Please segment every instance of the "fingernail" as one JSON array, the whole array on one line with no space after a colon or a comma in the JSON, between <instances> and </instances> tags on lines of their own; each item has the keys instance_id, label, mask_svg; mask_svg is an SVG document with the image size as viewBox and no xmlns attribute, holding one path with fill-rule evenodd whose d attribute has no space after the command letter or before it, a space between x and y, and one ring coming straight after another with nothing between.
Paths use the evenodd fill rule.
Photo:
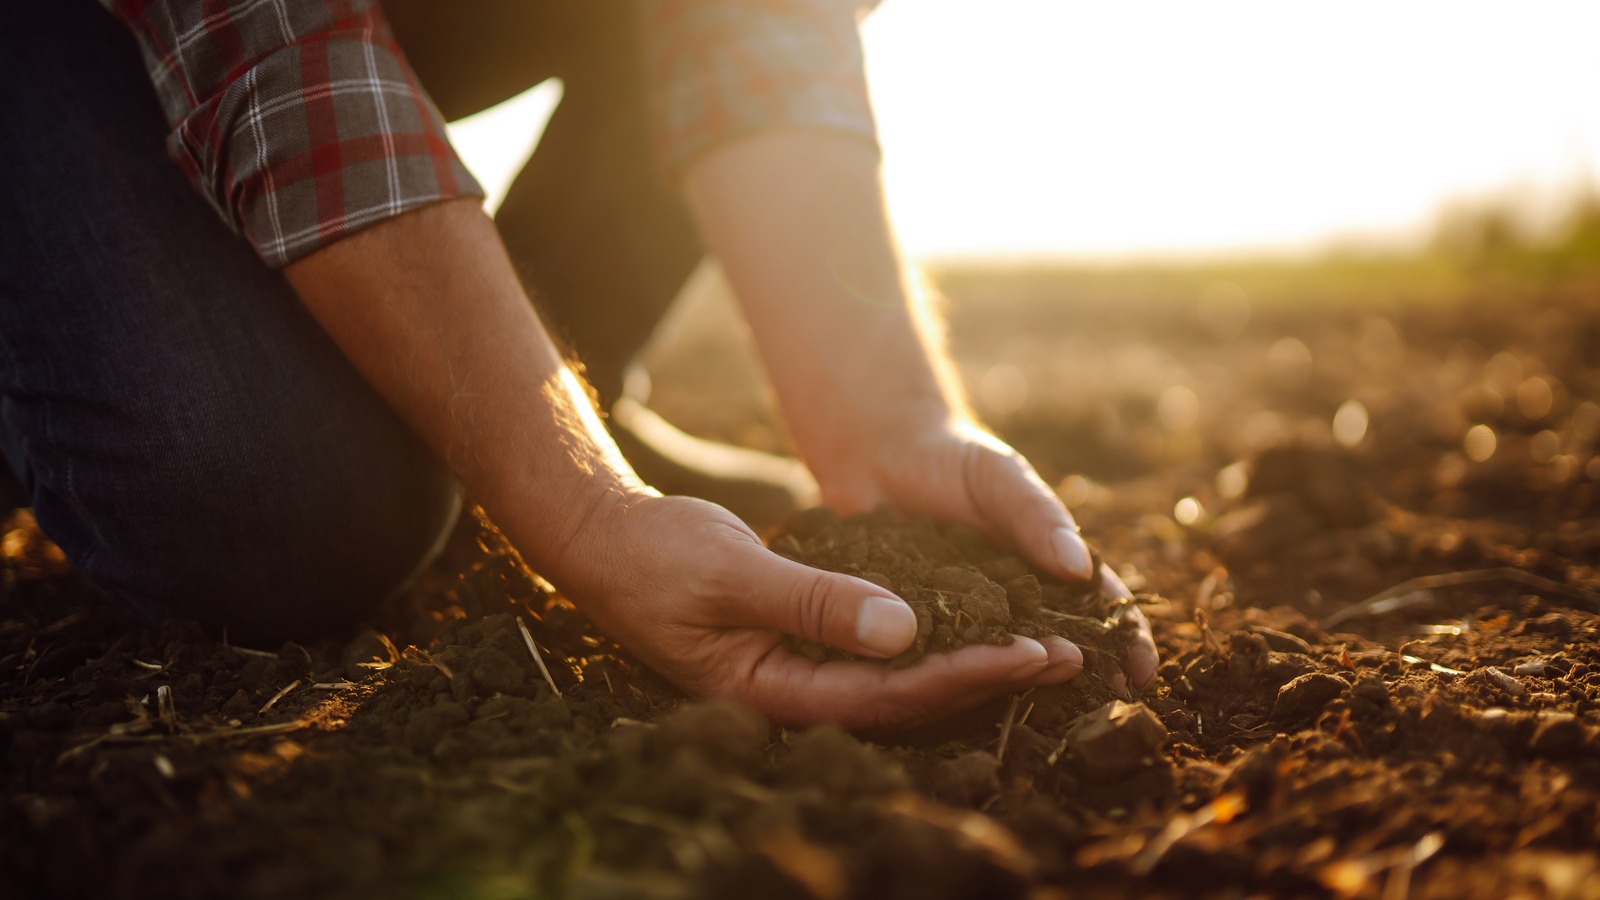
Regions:
<instances>
[{"instance_id":1,"label":"fingernail","mask_svg":"<svg viewBox=\"0 0 1600 900\"><path fill-rule=\"evenodd\" d=\"M1063 638L1057 637L1048 638L1042 642L1048 652L1047 668L1055 668L1059 666L1071 666L1081 670L1084 664L1084 657L1081 649L1073 643Z\"/></svg>"},{"instance_id":2,"label":"fingernail","mask_svg":"<svg viewBox=\"0 0 1600 900\"><path fill-rule=\"evenodd\" d=\"M915 638L917 631L917 617L906 603L896 598L871 596L864 601L858 615L856 630L857 641L866 649L885 657L894 656L907 648Z\"/></svg>"},{"instance_id":3,"label":"fingernail","mask_svg":"<svg viewBox=\"0 0 1600 900\"><path fill-rule=\"evenodd\" d=\"M1031 680L1037 676L1046 669L1048 665L1047 660L1040 659L1031 661L1014 669L1008 676L1008 680Z\"/></svg>"},{"instance_id":4,"label":"fingernail","mask_svg":"<svg viewBox=\"0 0 1600 900\"><path fill-rule=\"evenodd\" d=\"M1074 528L1060 527L1053 531L1051 537L1051 546L1057 558L1066 570L1081 579L1088 580L1093 574L1091 556L1088 546Z\"/></svg>"},{"instance_id":5,"label":"fingernail","mask_svg":"<svg viewBox=\"0 0 1600 900\"><path fill-rule=\"evenodd\" d=\"M1131 677L1134 670L1144 670L1146 674L1141 678L1135 678L1134 688L1139 691L1147 689L1156 679L1158 675L1158 666L1156 657L1145 648L1136 644L1133 649L1129 651L1129 658L1128 662Z\"/></svg>"},{"instance_id":6,"label":"fingernail","mask_svg":"<svg viewBox=\"0 0 1600 900\"><path fill-rule=\"evenodd\" d=\"M1049 663L1049 651L1036 640L1021 636L1015 636L1013 646L1032 644L1037 650L1029 661L1015 668L1008 676L1008 680L1031 680L1048 667Z\"/></svg>"}]
</instances>

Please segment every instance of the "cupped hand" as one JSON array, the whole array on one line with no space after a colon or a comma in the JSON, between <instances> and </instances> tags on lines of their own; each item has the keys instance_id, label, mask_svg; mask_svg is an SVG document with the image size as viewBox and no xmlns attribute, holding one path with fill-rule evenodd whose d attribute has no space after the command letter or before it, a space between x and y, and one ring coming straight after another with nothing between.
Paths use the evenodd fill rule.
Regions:
<instances>
[{"instance_id":1,"label":"cupped hand","mask_svg":"<svg viewBox=\"0 0 1600 900\"><path fill-rule=\"evenodd\" d=\"M948 654L934 654L902 670L868 662L839 660L818 663L787 650L782 634L824 643L862 657L887 658L904 650L914 640L917 619L907 604L872 583L846 575L813 569L771 553L745 524L723 508L696 499L639 493L606 502L564 554L555 582L600 629L685 690L700 697L738 699L783 724L829 722L856 728L893 728L919 723L971 707L1001 693L1065 681L1082 671L1082 652L1065 640L1052 637L1043 642L1019 636L1008 646L973 645Z\"/></svg>"},{"instance_id":2,"label":"cupped hand","mask_svg":"<svg viewBox=\"0 0 1600 900\"><path fill-rule=\"evenodd\" d=\"M974 423L957 418L914 429L897 429L872 442L873 452L815 464L824 503L845 515L867 511L883 504L910 515L923 515L977 527L998 541L1014 547L1043 570L1067 580L1084 581L1099 576L1103 591L1113 597L1132 597L1131 592L1107 565L1094 572L1091 553L1069 511L1021 454ZM1148 619L1136 608L1130 612L1136 630L1125 665L1127 677L1137 691L1146 687L1155 679L1158 657Z\"/></svg>"}]
</instances>

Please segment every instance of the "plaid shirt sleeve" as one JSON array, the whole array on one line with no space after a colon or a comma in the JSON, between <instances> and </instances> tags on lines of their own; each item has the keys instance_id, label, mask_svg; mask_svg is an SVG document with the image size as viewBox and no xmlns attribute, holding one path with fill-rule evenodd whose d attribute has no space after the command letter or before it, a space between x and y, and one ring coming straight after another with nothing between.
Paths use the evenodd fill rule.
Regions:
<instances>
[{"instance_id":1,"label":"plaid shirt sleeve","mask_svg":"<svg viewBox=\"0 0 1600 900\"><path fill-rule=\"evenodd\" d=\"M441 118L411 72L375 0L101 0L134 32L172 128L167 141L169 154L234 230L248 239L265 263L278 268L379 221L440 200L483 193L448 143Z\"/></svg>"},{"instance_id":2,"label":"plaid shirt sleeve","mask_svg":"<svg viewBox=\"0 0 1600 900\"><path fill-rule=\"evenodd\" d=\"M658 155L668 175L676 177L689 162L717 145L745 135L774 128L801 128L844 133L876 144L876 132L865 79L858 21L863 4L856 0L644 0L641 12L642 37L654 91L653 113Z\"/></svg>"}]
</instances>

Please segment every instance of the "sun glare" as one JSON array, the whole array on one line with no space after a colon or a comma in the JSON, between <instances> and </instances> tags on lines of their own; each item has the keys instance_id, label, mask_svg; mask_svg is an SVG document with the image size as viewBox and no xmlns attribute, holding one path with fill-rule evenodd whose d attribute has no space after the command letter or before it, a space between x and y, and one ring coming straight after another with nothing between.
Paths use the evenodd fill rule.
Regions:
<instances>
[{"instance_id":1,"label":"sun glare","mask_svg":"<svg viewBox=\"0 0 1600 900\"><path fill-rule=\"evenodd\" d=\"M447 125L449 138L468 167L479 180L486 192L485 206L493 213L504 199L515 175L531 156L538 140L562 96L562 84L553 78L493 107Z\"/></svg>"},{"instance_id":2,"label":"sun glare","mask_svg":"<svg viewBox=\"0 0 1600 900\"><path fill-rule=\"evenodd\" d=\"M881 132L890 205L905 246L912 256L1079 256L1303 249L1344 237L1415 237L1445 201L1506 192L1535 209L1600 176L1600 57L1591 44L1600 27L1600 6L1574 0L1504 4L1420 0L1402 5L1371 0L1316 6L1249 0L1116 4L1036 0L886 0L864 25L870 76ZM554 82L452 127L452 138L497 199L560 95Z\"/></svg>"}]
</instances>

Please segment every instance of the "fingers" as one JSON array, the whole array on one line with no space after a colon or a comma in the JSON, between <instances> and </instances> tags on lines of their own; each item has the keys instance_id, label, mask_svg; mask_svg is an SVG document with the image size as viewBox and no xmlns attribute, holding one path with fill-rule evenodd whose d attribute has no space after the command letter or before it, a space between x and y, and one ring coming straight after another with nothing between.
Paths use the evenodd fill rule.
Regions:
<instances>
[{"instance_id":1,"label":"fingers","mask_svg":"<svg viewBox=\"0 0 1600 900\"><path fill-rule=\"evenodd\" d=\"M1047 665L1035 679L1034 684L1039 687L1063 683L1080 674L1084 668L1084 657L1081 649L1063 637L1048 636L1040 639L1040 643L1045 647L1048 655Z\"/></svg>"},{"instance_id":2,"label":"fingers","mask_svg":"<svg viewBox=\"0 0 1600 900\"><path fill-rule=\"evenodd\" d=\"M1060 578L1084 582L1093 576L1091 554L1072 517L1060 500L1039 477L1030 464L1015 452L984 446L977 450L968 467L968 487L975 507L991 527L1012 541L1031 561Z\"/></svg>"},{"instance_id":3,"label":"fingers","mask_svg":"<svg viewBox=\"0 0 1600 900\"><path fill-rule=\"evenodd\" d=\"M1135 691L1143 690L1153 682L1156 676L1159 659L1149 620L1139 608L1133 607L1126 616L1135 623L1136 633L1128 648L1125 669ZM1101 565L1101 589L1108 597L1131 598L1133 594L1109 566Z\"/></svg>"},{"instance_id":4,"label":"fingers","mask_svg":"<svg viewBox=\"0 0 1600 900\"><path fill-rule=\"evenodd\" d=\"M908 604L885 589L858 578L814 569L773 554L758 545L740 548L732 566L738 574L724 580L723 621L713 624L765 628L824 644L863 656L886 659L903 651L916 639L917 619Z\"/></svg>"},{"instance_id":5,"label":"fingers","mask_svg":"<svg viewBox=\"0 0 1600 900\"><path fill-rule=\"evenodd\" d=\"M1155 679L1158 667L1158 652L1154 642L1150 624L1142 611L1134 610L1129 615L1136 617L1138 632L1129 647L1125 668L1136 690L1145 690Z\"/></svg>"},{"instance_id":6,"label":"fingers","mask_svg":"<svg viewBox=\"0 0 1600 900\"><path fill-rule=\"evenodd\" d=\"M985 445L969 462L967 485L976 508L992 528L1009 537L1031 561L1059 577L1081 581L1093 577L1091 554L1070 514L1024 458L1002 445ZM1148 619L1136 608L1129 613L1137 631L1129 647L1125 668L1135 690L1143 690L1155 680L1159 660ZM1132 598L1132 594L1109 566L1100 566L1101 589L1109 596ZM1071 669L1065 666L1048 677L1057 677ZM1061 681L1077 673L1071 670ZM1081 672L1081 653L1076 665Z\"/></svg>"},{"instance_id":7,"label":"fingers","mask_svg":"<svg viewBox=\"0 0 1600 900\"><path fill-rule=\"evenodd\" d=\"M777 648L756 665L745 700L782 724L832 723L851 728L896 728L944 716L978 704L1001 693L1029 688L1050 668L1049 651L1037 641L1020 636L1008 646L973 645L951 653L930 655L911 667L896 670L865 662L834 661L818 664Z\"/></svg>"}]
</instances>

